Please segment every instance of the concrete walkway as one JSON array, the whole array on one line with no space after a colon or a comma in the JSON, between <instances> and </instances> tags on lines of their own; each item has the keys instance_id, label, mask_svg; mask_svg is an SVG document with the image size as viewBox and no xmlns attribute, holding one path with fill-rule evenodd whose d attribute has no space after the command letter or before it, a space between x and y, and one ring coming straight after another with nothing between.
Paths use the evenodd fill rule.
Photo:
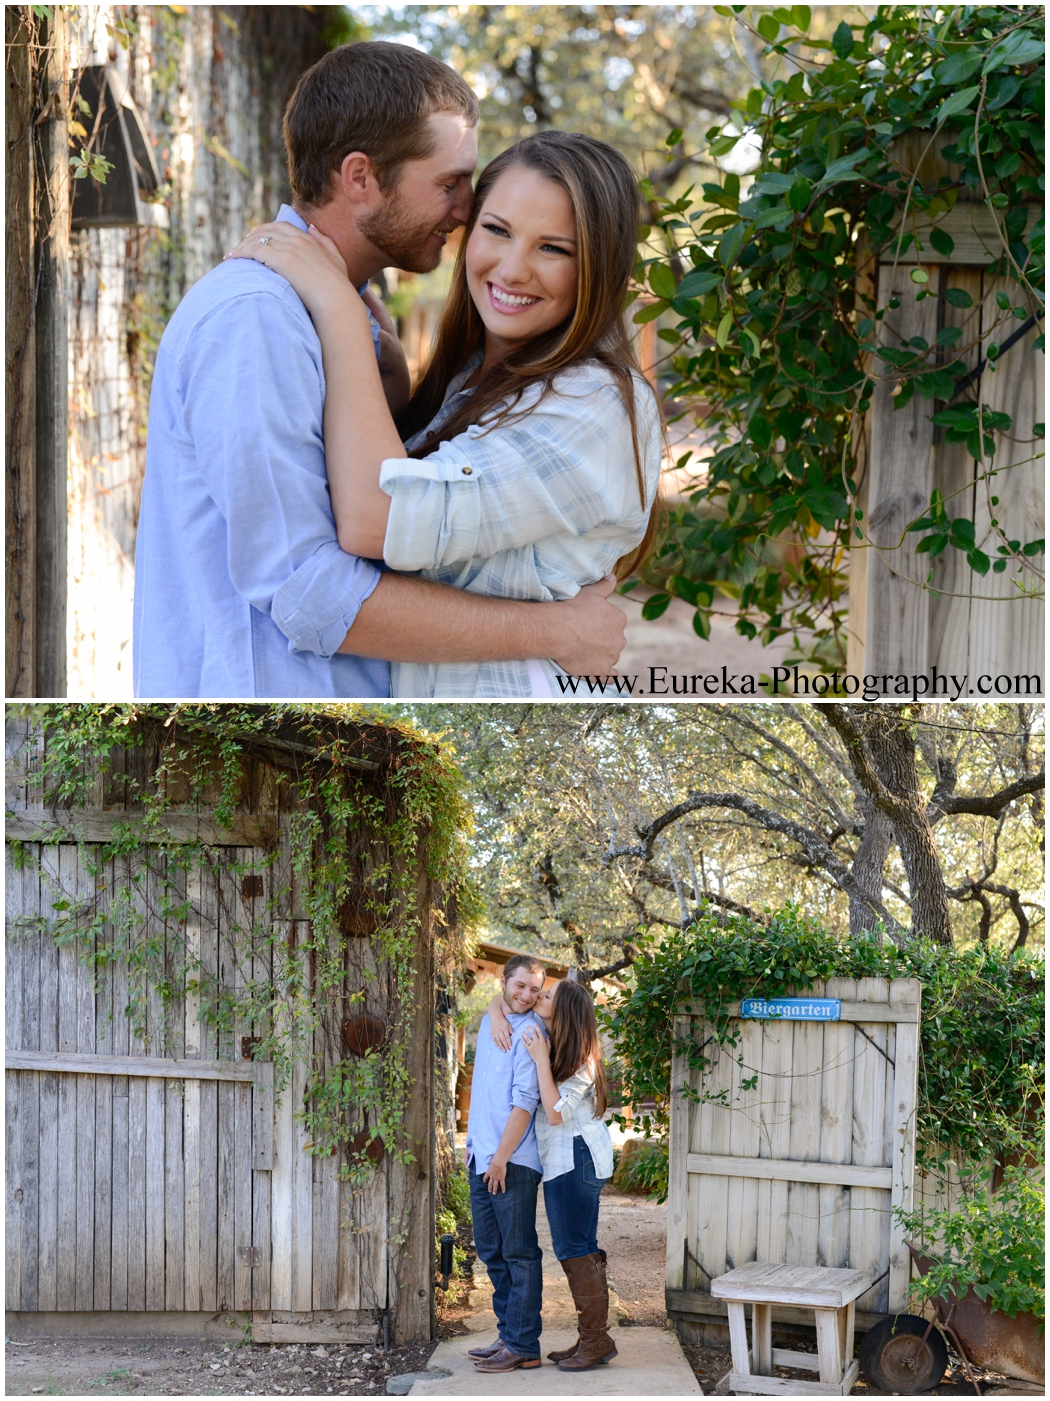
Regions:
<instances>
[{"instance_id":1,"label":"concrete walkway","mask_svg":"<svg viewBox=\"0 0 1050 1401\"><path fill-rule=\"evenodd\" d=\"M565 1373L546 1360L546 1352L570 1346L576 1334L576 1315L567 1281L552 1249L541 1189L536 1228L543 1253L542 1368L501 1374L477 1373L467 1349L496 1340L495 1318L491 1308L491 1288L483 1265L477 1262L470 1302L474 1311L466 1321L470 1334L440 1342L429 1362L429 1370L448 1374L414 1383L409 1396L520 1396L695 1396L703 1394L673 1330L644 1327L619 1327L619 1301L610 1280L610 1327L620 1355L610 1363L583 1373Z\"/></svg>"}]
</instances>

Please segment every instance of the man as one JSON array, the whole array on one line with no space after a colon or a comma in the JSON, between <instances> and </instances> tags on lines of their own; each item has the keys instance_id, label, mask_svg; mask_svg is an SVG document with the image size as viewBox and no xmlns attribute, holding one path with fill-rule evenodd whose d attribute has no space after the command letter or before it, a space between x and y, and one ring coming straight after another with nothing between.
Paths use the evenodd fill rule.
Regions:
<instances>
[{"instance_id":1,"label":"man","mask_svg":"<svg viewBox=\"0 0 1050 1401\"><path fill-rule=\"evenodd\" d=\"M623 644L623 614L606 600L613 584L592 585L571 601L544 604L485 598L388 571L340 550L328 494L323 449L324 378L320 342L300 300L281 276L251 260L229 260L202 279L185 296L161 339L153 382L147 460L136 555L134 670L136 695L175 697L377 697L389 694L389 660L476 661L550 656L570 675L610 672ZM472 200L471 178L477 159L478 100L452 69L417 50L391 43L356 43L330 52L301 78L285 115L285 134L293 199L277 216L305 229L309 221L336 242L355 285L362 288L386 265L423 273L437 266L447 234L466 223ZM389 318L372 298L377 355L394 405L407 394L407 369Z\"/></svg>"},{"instance_id":2,"label":"man","mask_svg":"<svg viewBox=\"0 0 1050 1401\"><path fill-rule=\"evenodd\" d=\"M472 1083L466 1147L475 1247L488 1272L494 1289L493 1304L500 1336L494 1345L470 1350L479 1371L499 1372L540 1367L542 1284L542 1254L536 1234L537 1193L542 1174L533 1120L540 1098L536 1067L519 1035L527 1023L543 1030L542 1021L532 1012L546 976L542 962L527 955L517 955L507 962L500 980L513 1033L510 1053L501 1052L493 1042L487 1013L479 1029Z\"/></svg>"}]
</instances>

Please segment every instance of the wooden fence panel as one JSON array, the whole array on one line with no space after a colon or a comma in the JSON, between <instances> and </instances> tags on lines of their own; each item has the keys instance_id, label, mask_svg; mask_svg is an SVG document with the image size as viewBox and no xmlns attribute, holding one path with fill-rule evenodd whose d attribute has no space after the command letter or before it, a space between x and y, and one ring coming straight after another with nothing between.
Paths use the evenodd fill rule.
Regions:
<instances>
[{"instance_id":1,"label":"wooden fence panel","mask_svg":"<svg viewBox=\"0 0 1050 1401\"><path fill-rule=\"evenodd\" d=\"M841 1019L837 1022L740 1020L738 1047L710 1047L713 1063L704 1081L676 1054L671 1083L705 1095L698 1105L678 1093L672 1094L668 1215L667 1305L673 1316L698 1319L724 1316L724 1307L710 1296L710 1279L751 1260L874 1270L876 1282L860 1302L863 1319L904 1306L909 1275L902 1236L891 1224L890 1207L912 1203L920 986L916 980L834 979L807 989L807 995L840 999ZM710 1037L714 1028L696 1015L677 1019L698 1044Z\"/></svg>"}]
</instances>

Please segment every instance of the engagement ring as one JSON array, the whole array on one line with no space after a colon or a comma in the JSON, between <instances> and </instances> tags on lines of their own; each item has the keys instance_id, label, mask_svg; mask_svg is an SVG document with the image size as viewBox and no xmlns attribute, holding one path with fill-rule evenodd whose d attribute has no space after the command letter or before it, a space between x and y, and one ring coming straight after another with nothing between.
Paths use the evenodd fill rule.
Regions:
<instances>
[{"instance_id":1,"label":"engagement ring","mask_svg":"<svg viewBox=\"0 0 1050 1401\"><path fill-rule=\"evenodd\" d=\"M259 245L268 244L271 240L271 236L264 236L259 239Z\"/></svg>"}]
</instances>

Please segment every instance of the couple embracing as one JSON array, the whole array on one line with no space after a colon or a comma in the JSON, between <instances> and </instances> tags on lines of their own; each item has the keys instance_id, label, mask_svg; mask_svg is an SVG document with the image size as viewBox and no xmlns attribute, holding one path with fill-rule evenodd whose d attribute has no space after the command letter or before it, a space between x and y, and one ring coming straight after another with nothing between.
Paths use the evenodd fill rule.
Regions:
<instances>
[{"instance_id":1,"label":"couple embracing","mask_svg":"<svg viewBox=\"0 0 1050 1401\"><path fill-rule=\"evenodd\" d=\"M479 1029L466 1146L475 1247L490 1276L499 1335L492 1345L471 1350L478 1371L500 1372L541 1367L542 1254L536 1234L537 1193L541 1179L554 1252L566 1274L578 1316L578 1338L569 1349L547 1354L564 1371L584 1371L615 1358L618 1350L607 1330L608 1296L605 1253L596 1245L600 1192L613 1171L612 1141L605 1123L606 1091L602 1055L592 1000L584 984L566 980L544 989L545 971L538 959L519 954L507 962L501 980L503 991L493 999Z\"/></svg>"},{"instance_id":2,"label":"couple embracing","mask_svg":"<svg viewBox=\"0 0 1050 1401\"><path fill-rule=\"evenodd\" d=\"M634 173L622 154L591 136L544 130L493 159L473 190L479 111L476 96L451 68L406 45L363 41L330 52L301 78L284 117L292 204L248 237L185 295L163 335L156 360L136 558L134 667L136 695L195 697L550 697L559 674L602 675L612 671L624 642L622 613L607 597L649 548L661 455L661 419L654 394L638 369L625 322L625 300L634 264L641 210ZM385 266L422 274L436 268L448 233L465 230L429 363L413 393L393 322L367 285Z\"/></svg>"}]
</instances>

